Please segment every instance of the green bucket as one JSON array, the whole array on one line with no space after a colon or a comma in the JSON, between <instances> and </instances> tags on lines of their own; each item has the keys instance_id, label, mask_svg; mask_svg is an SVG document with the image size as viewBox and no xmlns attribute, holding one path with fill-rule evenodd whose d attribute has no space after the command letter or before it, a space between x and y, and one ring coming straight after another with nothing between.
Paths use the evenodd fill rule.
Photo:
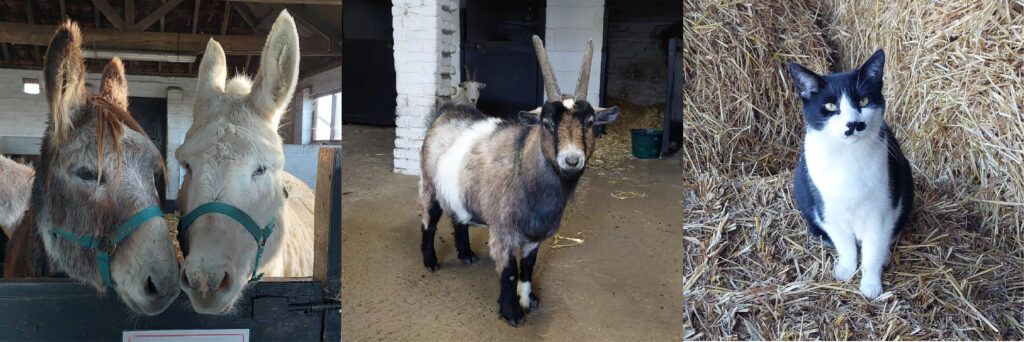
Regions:
<instances>
[{"instance_id":1,"label":"green bucket","mask_svg":"<svg viewBox=\"0 0 1024 342\"><path fill-rule=\"evenodd\" d=\"M644 159L657 158L660 156L660 150L662 139L662 129L646 128L639 129L635 128L631 129L632 153L636 158Z\"/></svg>"}]
</instances>

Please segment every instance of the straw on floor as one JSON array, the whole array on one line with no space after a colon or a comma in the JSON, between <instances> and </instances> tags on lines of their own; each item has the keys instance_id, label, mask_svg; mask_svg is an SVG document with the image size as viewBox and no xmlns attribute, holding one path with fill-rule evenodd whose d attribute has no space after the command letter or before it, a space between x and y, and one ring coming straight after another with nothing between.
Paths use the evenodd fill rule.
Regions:
<instances>
[{"instance_id":1,"label":"straw on floor","mask_svg":"<svg viewBox=\"0 0 1024 342\"><path fill-rule=\"evenodd\" d=\"M760 1L755 4L735 1L684 0L685 130L682 163L690 190L684 202L684 339L1024 339L1024 116L1024 1L918 1L895 2L841 1ZM834 254L806 234L806 226L792 204L791 175L803 134L803 119L783 62L794 60L821 72L855 67L877 48L886 48L886 115L914 168L917 198L913 218L894 249L892 261L882 278L886 293L874 301L865 300L858 292L859 274L847 283L835 281L831 273Z\"/></svg>"}]
</instances>

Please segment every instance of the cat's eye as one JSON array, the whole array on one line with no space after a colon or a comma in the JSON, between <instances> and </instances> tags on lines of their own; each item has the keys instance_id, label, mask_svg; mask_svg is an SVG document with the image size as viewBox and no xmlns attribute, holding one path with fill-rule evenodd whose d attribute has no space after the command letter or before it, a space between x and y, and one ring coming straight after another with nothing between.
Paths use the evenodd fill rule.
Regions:
<instances>
[{"instance_id":1,"label":"cat's eye","mask_svg":"<svg viewBox=\"0 0 1024 342\"><path fill-rule=\"evenodd\" d=\"M837 111L838 109L837 105L833 103L826 103L824 106L826 110L830 111L831 112Z\"/></svg>"},{"instance_id":2,"label":"cat's eye","mask_svg":"<svg viewBox=\"0 0 1024 342\"><path fill-rule=\"evenodd\" d=\"M860 107L864 107L867 106L869 101L867 97L863 98L859 101L859 105Z\"/></svg>"}]
</instances>

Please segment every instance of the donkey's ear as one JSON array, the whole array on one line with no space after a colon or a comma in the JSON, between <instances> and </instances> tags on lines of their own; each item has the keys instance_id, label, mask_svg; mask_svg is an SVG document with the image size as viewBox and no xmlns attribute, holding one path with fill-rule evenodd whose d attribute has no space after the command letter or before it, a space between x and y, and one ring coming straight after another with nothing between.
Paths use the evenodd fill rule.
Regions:
<instances>
[{"instance_id":1,"label":"donkey's ear","mask_svg":"<svg viewBox=\"0 0 1024 342\"><path fill-rule=\"evenodd\" d=\"M73 123L80 113L87 100L87 91L85 85L86 75L84 61L80 47L82 39L79 27L74 22L66 21L58 27L51 41L46 54L44 66L44 75L45 89L49 107L54 138L59 142L65 141L73 127Z\"/></svg>"},{"instance_id":2,"label":"donkey's ear","mask_svg":"<svg viewBox=\"0 0 1024 342\"><path fill-rule=\"evenodd\" d=\"M223 49L217 41L211 38L208 43L207 47L200 65L198 74L197 95L202 100L212 95L219 94L224 91L227 74L226 57Z\"/></svg>"},{"instance_id":3,"label":"donkey's ear","mask_svg":"<svg viewBox=\"0 0 1024 342\"><path fill-rule=\"evenodd\" d=\"M101 83L101 87L99 96L122 109L127 110L128 106L128 91L123 64L120 58L115 57L104 67Z\"/></svg>"},{"instance_id":4,"label":"donkey's ear","mask_svg":"<svg viewBox=\"0 0 1024 342\"><path fill-rule=\"evenodd\" d=\"M299 62L300 56L298 36L293 18L285 9L277 18L268 37L261 55L260 67L254 81L250 97L258 115L262 115L276 127L285 107L289 104L295 89L299 72Z\"/></svg>"}]
</instances>

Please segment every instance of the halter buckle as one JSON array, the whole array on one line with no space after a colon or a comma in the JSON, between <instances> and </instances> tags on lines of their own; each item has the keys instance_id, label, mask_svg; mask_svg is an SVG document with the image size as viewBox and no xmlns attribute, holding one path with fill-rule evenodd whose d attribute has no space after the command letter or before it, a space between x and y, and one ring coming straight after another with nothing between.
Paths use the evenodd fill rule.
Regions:
<instances>
[{"instance_id":1,"label":"halter buckle","mask_svg":"<svg viewBox=\"0 0 1024 342\"><path fill-rule=\"evenodd\" d=\"M104 236L97 239L97 245L96 250L101 251L108 253L109 255L113 255L117 248L117 244L113 243L110 236Z\"/></svg>"}]
</instances>

